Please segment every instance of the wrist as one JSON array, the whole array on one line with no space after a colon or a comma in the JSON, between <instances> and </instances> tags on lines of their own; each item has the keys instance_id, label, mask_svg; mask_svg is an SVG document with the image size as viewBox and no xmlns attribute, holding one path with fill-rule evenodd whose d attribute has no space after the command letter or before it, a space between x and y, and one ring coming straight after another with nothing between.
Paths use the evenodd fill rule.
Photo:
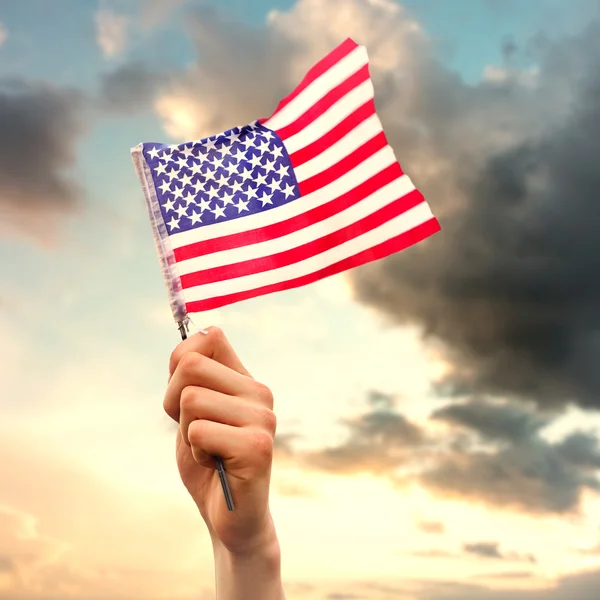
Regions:
<instances>
[{"instance_id":1,"label":"wrist","mask_svg":"<svg viewBox=\"0 0 600 600\"><path fill-rule=\"evenodd\" d=\"M217 600L285 600L281 577L281 554L279 542L273 526L271 531L266 532L252 543L241 549L233 551L229 549L218 539L213 539L213 547L215 560Z\"/></svg>"}]
</instances>

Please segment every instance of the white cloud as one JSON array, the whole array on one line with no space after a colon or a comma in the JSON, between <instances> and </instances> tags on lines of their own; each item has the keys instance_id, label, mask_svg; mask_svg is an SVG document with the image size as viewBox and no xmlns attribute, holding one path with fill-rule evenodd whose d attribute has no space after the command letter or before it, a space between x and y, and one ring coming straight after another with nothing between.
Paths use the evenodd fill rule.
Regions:
<instances>
[{"instance_id":1,"label":"white cloud","mask_svg":"<svg viewBox=\"0 0 600 600\"><path fill-rule=\"evenodd\" d=\"M105 57L109 59L114 58L121 54L127 47L129 22L126 16L120 15L108 10L101 10L96 13L96 40Z\"/></svg>"}]
</instances>

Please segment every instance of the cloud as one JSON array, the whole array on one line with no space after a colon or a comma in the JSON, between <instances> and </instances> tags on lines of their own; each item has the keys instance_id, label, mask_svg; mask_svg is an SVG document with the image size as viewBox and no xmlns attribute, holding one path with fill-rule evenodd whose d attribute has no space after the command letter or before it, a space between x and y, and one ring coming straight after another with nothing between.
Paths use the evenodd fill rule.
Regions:
<instances>
[{"instance_id":1,"label":"cloud","mask_svg":"<svg viewBox=\"0 0 600 600\"><path fill-rule=\"evenodd\" d=\"M600 180L592 157L600 151L597 127L600 117L596 96L600 85L599 40L600 25L594 21L581 35L558 42L538 44L539 65L533 81L526 81L509 69L471 88L429 59L412 71L419 100L400 107L403 94L398 83L384 93L391 105L382 111L384 126L408 173L416 180L442 220L443 234L425 244L352 273L358 300L383 312L398 323L419 323L427 335L444 341L451 368L442 391L505 394L535 400L539 405L553 408L573 401L584 407L599 407L600 378L595 365L600 352L600 318L595 310L600 294L597 280L588 275L598 269L598 214L593 207L600 190ZM407 124L420 127L422 135L411 135ZM400 117L391 116L391 106L398 106Z\"/></svg>"},{"instance_id":2,"label":"cloud","mask_svg":"<svg viewBox=\"0 0 600 600\"><path fill-rule=\"evenodd\" d=\"M83 97L74 91L57 88L48 84L26 82L15 80L0 80L0 137L2 144L0 151L0 208L4 230L17 231L45 241L53 239L58 219L75 211L80 204L81 190L69 171L75 164L76 144L83 130Z\"/></svg>"},{"instance_id":3,"label":"cloud","mask_svg":"<svg viewBox=\"0 0 600 600\"><path fill-rule=\"evenodd\" d=\"M493 559L517 562L525 562L534 563L536 562L535 558L530 554L522 555L514 552L506 553L500 551L500 544L496 542L476 542L474 543L467 543L463 545L463 550L465 554L487 559Z\"/></svg>"},{"instance_id":4,"label":"cloud","mask_svg":"<svg viewBox=\"0 0 600 600\"><path fill-rule=\"evenodd\" d=\"M108 10L100 10L95 14L96 36L96 40L102 52L107 59L112 59L123 53L126 48L128 41L128 33L129 21L127 17Z\"/></svg>"},{"instance_id":5,"label":"cloud","mask_svg":"<svg viewBox=\"0 0 600 600\"><path fill-rule=\"evenodd\" d=\"M341 420L348 432L348 440L342 445L305 453L302 458L305 464L322 470L340 473L352 473L367 472L376 473L393 470L410 458L416 449L425 445L427 440L422 429L391 408L393 400L389 396L372 391L367 401L373 409L356 418Z\"/></svg>"},{"instance_id":6,"label":"cloud","mask_svg":"<svg viewBox=\"0 0 600 600\"><path fill-rule=\"evenodd\" d=\"M434 46L410 12L392 0L340 1L299 0L287 11L271 11L265 30L254 30L206 6L186 16L186 25L200 60L175 78L156 98L154 105L168 135L178 140L198 138L268 115L311 65L348 35L368 46L378 109L388 138L404 168L423 191L442 224L443 233L407 251L351 272L356 299L388 316L394 322L419 324L426 335L442 341L450 368L441 388L444 393L507 394L530 399L552 409L573 401L586 408L599 406L600 376L595 364L600 353L600 314L595 309L600 298L600 284L591 275L600 265L599 217L594 205L600 190L600 178L594 160L600 150L598 90L600 86L600 23L592 20L583 33L553 42L539 34L526 48L536 62L533 71L516 69L521 50L508 38L501 44L506 64L489 66L485 80L470 86L436 59Z\"/></svg>"},{"instance_id":7,"label":"cloud","mask_svg":"<svg viewBox=\"0 0 600 600\"><path fill-rule=\"evenodd\" d=\"M442 522L436 521L422 521L418 523L418 528L422 531L426 533L433 534L441 534L445 533L446 527Z\"/></svg>"},{"instance_id":8,"label":"cloud","mask_svg":"<svg viewBox=\"0 0 600 600\"><path fill-rule=\"evenodd\" d=\"M279 441L279 453L283 460L299 464L306 468L346 475L366 472L388 478L400 487L415 482L441 498L455 498L508 510L541 515L577 513L584 491L600 492L600 483L597 472L600 467L600 451L596 437L592 432L573 431L557 441L545 440L543 428L551 422L539 417L535 411L514 403L477 399L447 406L432 413L428 422L418 425L409 421L388 403L373 403L373 394L363 415L341 421L347 432L346 440L340 444L310 451L295 450L290 436Z\"/></svg>"},{"instance_id":9,"label":"cloud","mask_svg":"<svg viewBox=\"0 0 600 600\"><path fill-rule=\"evenodd\" d=\"M142 63L127 63L101 76L98 94L98 102L101 109L109 112L122 114L137 113L152 107L162 87L168 85L169 77L166 73L155 72Z\"/></svg>"}]
</instances>

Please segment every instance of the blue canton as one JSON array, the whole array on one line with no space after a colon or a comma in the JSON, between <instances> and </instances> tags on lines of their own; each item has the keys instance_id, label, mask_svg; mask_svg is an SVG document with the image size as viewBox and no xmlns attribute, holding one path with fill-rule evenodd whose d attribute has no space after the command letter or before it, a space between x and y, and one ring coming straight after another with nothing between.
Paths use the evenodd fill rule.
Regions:
<instances>
[{"instance_id":1,"label":"blue canton","mask_svg":"<svg viewBox=\"0 0 600 600\"><path fill-rule=\"evenodd\" d=\"M143 154L151 171L162 215L169 234L177 233L238 218L272 209L301 197L289 156L281 140L276 133L255 122L247 126L234 128L223 133L198 141L177 145L170 145L147 143L143 145Z\"/></svg>"}]
</instances>

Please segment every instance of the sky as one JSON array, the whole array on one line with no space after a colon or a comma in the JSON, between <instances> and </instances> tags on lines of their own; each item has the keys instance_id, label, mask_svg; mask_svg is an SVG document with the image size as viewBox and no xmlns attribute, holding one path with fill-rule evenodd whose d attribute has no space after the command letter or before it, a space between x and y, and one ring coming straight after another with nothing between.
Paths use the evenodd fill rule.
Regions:
<instances>
[{"instance_id":1,"label":"sky","mask_svg":"<svg viewBox=\"0 0 600 600\"><path fill-rule=\"evenodd\" d=\"M596 0L403 0L105 0L0 0L0 577L0 600L207 600L214 597L214 569L209 535L178 477L174 457L174 426L161 409L170 353L178 341L129 149L141 142L181 143L268 117L311 65L349 36L368 48L378 114L403 169L422 191L443 229L436 236L402 253L307 287L250 300L193 317L197 326L220 325L251 372L273 390L278 421L271 504L282 550L283 585L290 600L592 600L600 583L600 375L599 257L600 195L600 6Z\"/></svg>"}]
</instances>

